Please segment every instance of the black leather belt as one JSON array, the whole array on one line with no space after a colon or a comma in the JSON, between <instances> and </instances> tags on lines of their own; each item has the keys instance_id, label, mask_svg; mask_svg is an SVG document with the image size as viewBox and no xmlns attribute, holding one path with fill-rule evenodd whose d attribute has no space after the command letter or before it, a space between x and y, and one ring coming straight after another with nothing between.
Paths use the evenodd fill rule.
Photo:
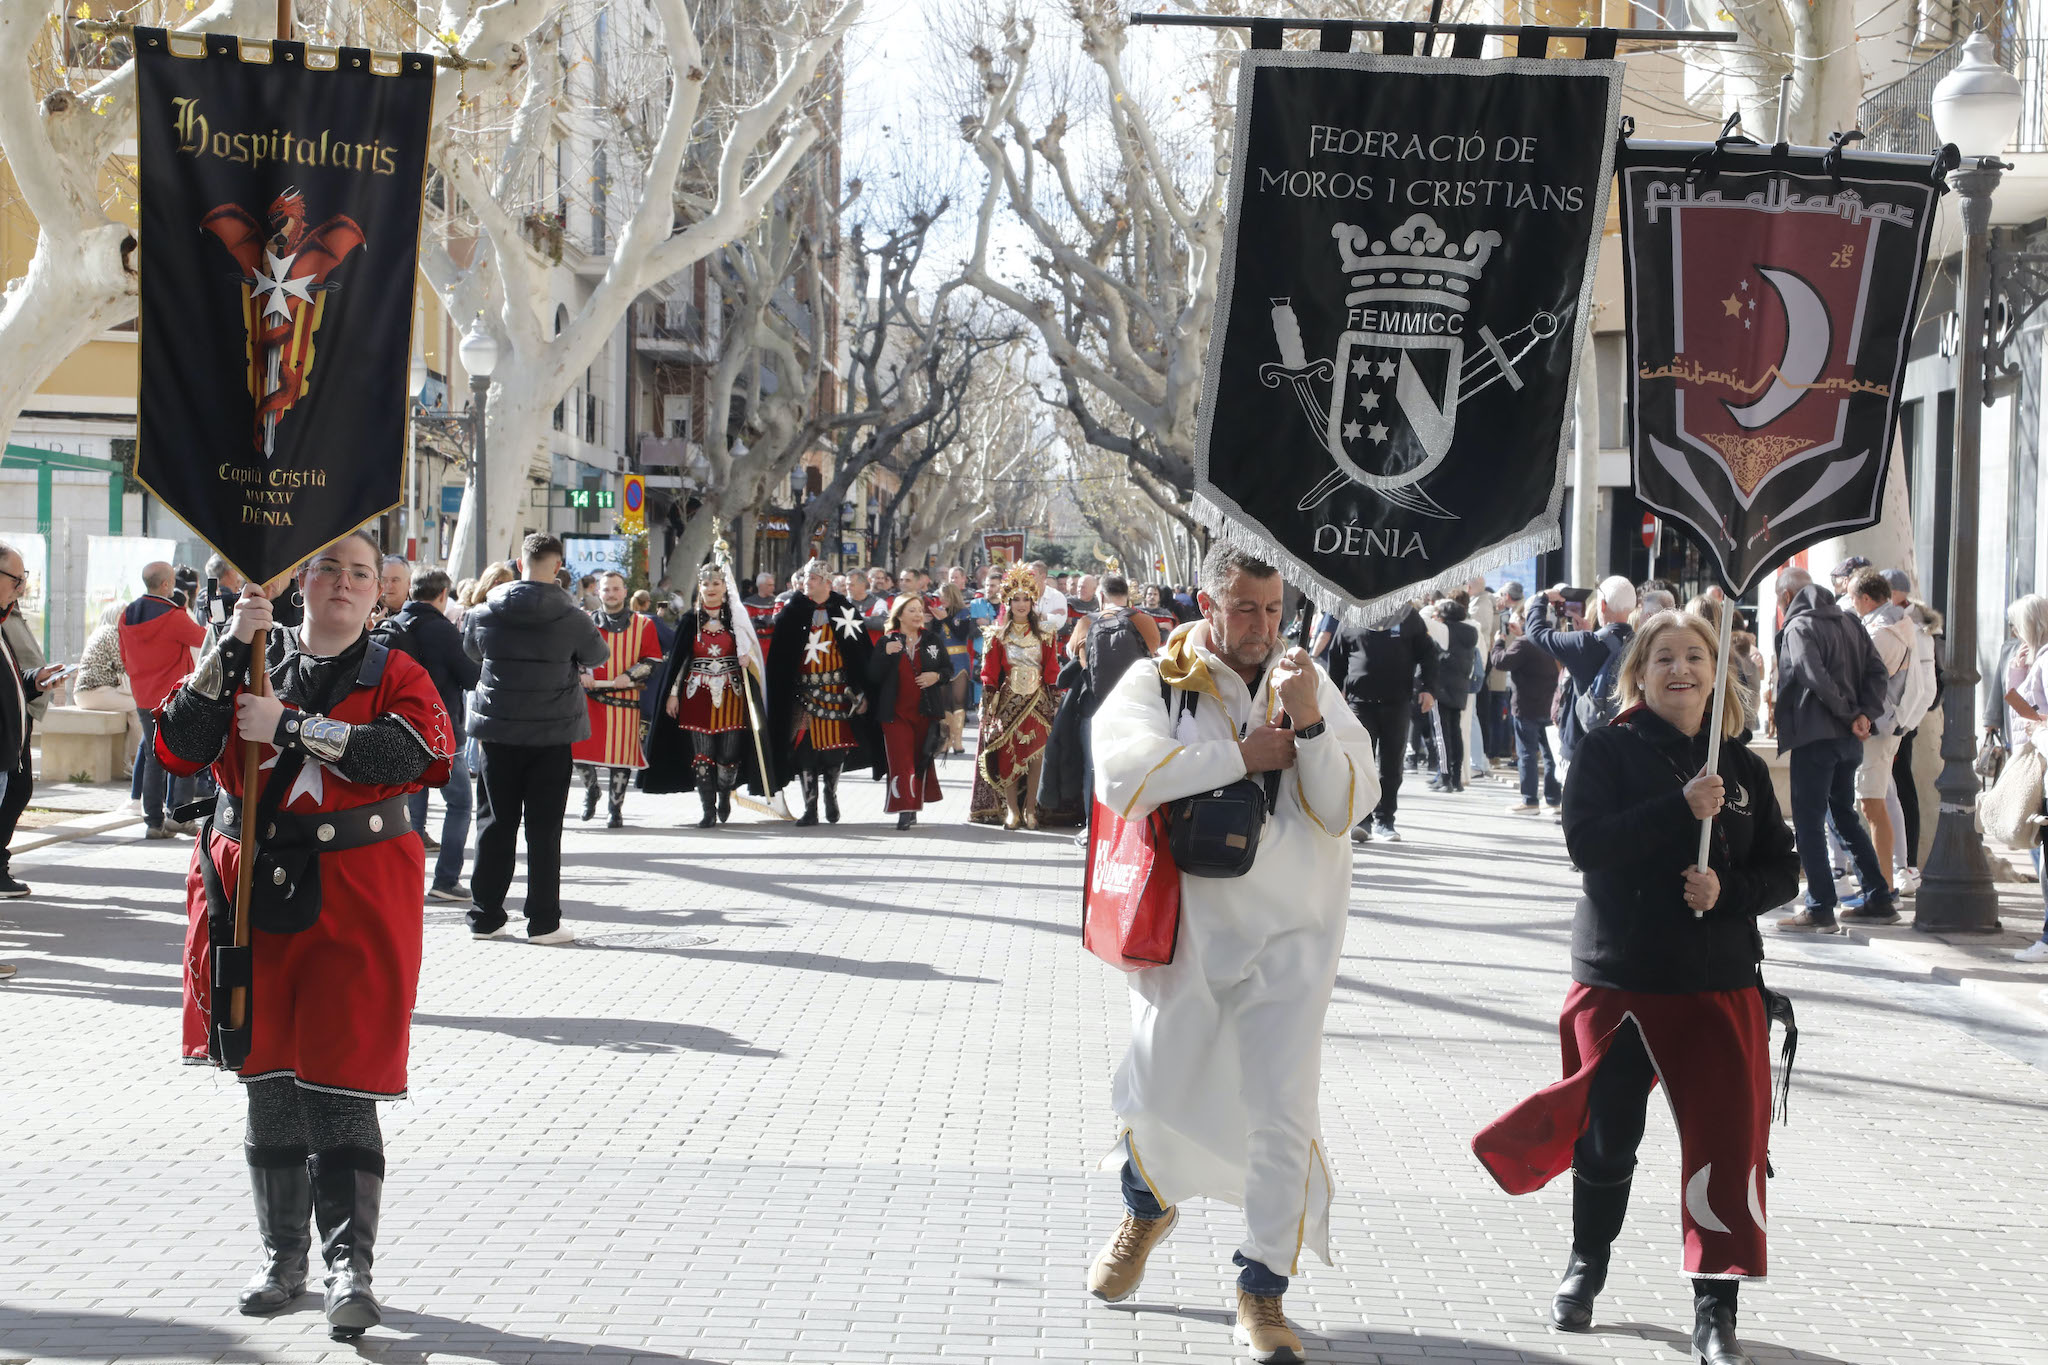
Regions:
<instances>
[{"instance_id":1,"label":"black leather belt","mask_svg":"<svg viewBox=\"0 0 2048 1365\"><path fill-rule=\"evenodd\" d=\"M399 794L368 805L345 810L302 813L278 812L263 833L263 847L276 850L309 849L319 852L341 851L371 845L412 833L407 797ZM241 801L221 791L217 799L213 829L234 841L240 842Z\"/></svg>"}]
</instances>

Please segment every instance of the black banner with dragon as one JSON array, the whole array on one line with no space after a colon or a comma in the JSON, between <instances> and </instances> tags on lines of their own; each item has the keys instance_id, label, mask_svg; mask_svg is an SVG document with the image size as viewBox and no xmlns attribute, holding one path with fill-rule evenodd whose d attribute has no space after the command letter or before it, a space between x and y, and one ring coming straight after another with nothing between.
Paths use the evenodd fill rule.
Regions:
<instances>
[{"instance_id":1,"label":"black banner with dragon","mask_svg":"<svg viewBox=\"0 0 2048 1365\"><path fill-rule=\"evenodd\" d=\"M400 501L422 188L434 85L434 62L425 55L312 49L297 43L249 44L227 35L176 35L145 27L136 31L139 118L141 367L137 477L233 567L251 581L266 582Z\"/></svg>"},{"instance_id":2,"label":"black banner with dragon","mask_svg":"<svg viewBox=\"0 0 2048 1365\"><path fill-rule=\"evenodd\" d=\"M1629 339L1631 444L1637 497L1686 529L1715 563L1727 587L1744 593L1767 571L1813 543L1870 526L1880 519L1900 385L1906 364L1940 183L1938 159L1800 151L1726 142L1717 144L1641 143L1624 147L1619 167Z\"/></svg>"}]
</instances>

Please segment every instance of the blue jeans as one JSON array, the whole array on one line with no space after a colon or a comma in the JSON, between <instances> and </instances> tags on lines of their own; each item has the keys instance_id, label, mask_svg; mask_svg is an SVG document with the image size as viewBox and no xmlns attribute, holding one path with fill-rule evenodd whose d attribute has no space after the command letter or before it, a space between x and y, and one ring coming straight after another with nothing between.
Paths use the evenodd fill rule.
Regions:
<instances>
[{"instance_id":1,"label":"blue jeans","mask_svg":"<svg viewBox=\"0 0 2048 1365\"><path fill-rule=\"evenodd\" d=\"M156 758L156 719L153 713L138 709L143 729L141 751L136 767L139 776L145 823L152 828L159 828L165 823L167 799L172 810L192 799L193 779L173 776Z\"/></svg>"},{"instance_id":2,"label":"blue jeans","mask_svg":"<svg viewBox=\"0 0 2048 1365\"><path fill-rule=\"evenodd\" d=\"M1274 1272L1264 1264L1246 1257L1240 1252L1233 1254L1233 1263L1241 1268L1238 1280L1239 1287L1249 1293L1264 1297L1276 1297L1285 1294L1289 1281L1288 1277ZM1165 1212L1131 1162L1126 1159L1119 1177L1126 1209L1134 1216L1145 1219L1154 1219L1164 1216Z\"/></svg>"},{"instance_id":3,"label":"blue jeans","mask_svg":"<svg viewBox=\"0 0 2048 1365\"><path fill-rule=\"evenodd\" d=\"M1815 919L1832 922L1837 902L1825 829L1830 816L1855 865L1861 889L1866 896L1884 891L1887 884L1857 807L1856 777L1863 753L1862 742L1852 737L1813 741L1793 748L1790 753L1791 814L1797 848L1807 883L1804 904Z\"/></svg>"},{"instance_id":4,"label":"blue jeans","mask_svg":"<svg viewBox=\"0 0 2048 1365\"><path fill-rule=\"evenodd\" d=\"M1560 805L1562 798L1561 787L1557 780L1555 762L1549 747L1544 722L1526 721L1517 716L1512 717L1522 798L1525 805L1537 804L1539 760L1543 785L1542 789L1544 802L1554 807Z\"/></svg>"},{"instance_id":5,"label":"blue jeans","mask_svg":"<svg viewBox=\"0 0 2048 1365\"><path fill-rule=\"evenodd\" d=\"M474 794L470 781L466 747L459 745L451 762L449 781L442 790L446 808L440 839L441 845L434 871L433 888L443 890L452 889L460 883L474 803ZM425 836L428 813L428 792L424 789L409 798L411 820L415 833Z\"/></svg>"}]
</instances>

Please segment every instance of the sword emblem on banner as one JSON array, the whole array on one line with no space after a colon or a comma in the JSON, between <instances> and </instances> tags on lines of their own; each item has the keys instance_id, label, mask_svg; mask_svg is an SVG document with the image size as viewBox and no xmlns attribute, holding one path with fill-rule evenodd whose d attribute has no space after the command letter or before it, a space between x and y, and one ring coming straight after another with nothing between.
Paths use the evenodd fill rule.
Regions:
<instances>
[{"instance_id":1,"label":"sword emblem on banner","mask_svg":"<svg viewBox=\"0 0 2048 1365\"><path fill-rule=\"evenodd\" d=\"M1358 483L1408 511L1449 520L1457 519L1420 485L1450 454L1460 405L1499 381L1518 391L1524 384L1516 365L1535 347L1557 335L1563 322L1545 310L1503 337L1484 324L1469 327L1472 291L1501 236L1492 230L1473 231L1462 244L1452 242L1430 215L1417 213L1382 240L1355 224L1334 224L1331 231L1352 289L1345 296L1346 329L1339 339L1335 360L1308 360L1292 302L1276 298L1272 317L1282 361L1260 368L1266 387L1289 385L1336 467L1299 501L1300 511L1317 507L1347 481ZM1313 385L1330 385L1327 406Z\"/></svg>"}]
</instances>

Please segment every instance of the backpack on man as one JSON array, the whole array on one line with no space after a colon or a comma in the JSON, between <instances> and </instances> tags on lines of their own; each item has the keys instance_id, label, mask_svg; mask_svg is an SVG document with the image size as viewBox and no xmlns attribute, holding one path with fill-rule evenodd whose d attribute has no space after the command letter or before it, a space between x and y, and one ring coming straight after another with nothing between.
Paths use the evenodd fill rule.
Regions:
<instances>
[{"instance_id":1,"label":"backpack on man","mask_svg":"<svg viewBox=\"0 0 2048 1365\"><path fill-rule=\"evenodd\" d=\"M1125 607L1103 611L1090 618L1086 646L1086 664L1089 689L1097 699L1106 699L1124 674L1132 665L1148 656L1149 652L1132 619L1137 609Z\"/></svg>"},{"instance_id":2,"label":"backpack on man","mask_svg":"<svg viewBox=\"0 0 2048 1365\"><path fill-rule=\"evenodd\" d=\"M1617 630L1603 638L1609 654L1589 686L1583 690L1575 689L1572 700L1573 714L1578 723L1578 737L1612 722L1621 709L1615 686L1615 677L1629 641Z\"/></svg>"}]
</instances>

